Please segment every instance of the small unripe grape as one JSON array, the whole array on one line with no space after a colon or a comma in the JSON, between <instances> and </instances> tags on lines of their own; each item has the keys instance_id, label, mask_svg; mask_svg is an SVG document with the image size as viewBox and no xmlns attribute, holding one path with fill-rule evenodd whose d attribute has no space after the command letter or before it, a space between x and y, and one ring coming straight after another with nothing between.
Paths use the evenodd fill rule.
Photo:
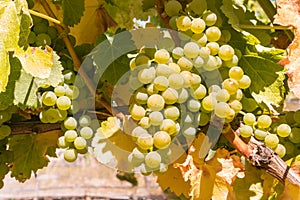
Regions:
<instances>
[{"instance_id":1,"label":"small unripe grape","mask_svg":"<svg viewBox=\"0 0 300 200\"><path fill-rule=\"evenodd\" d=\"M173 104L177 102L178 100L178 93L175 89L171 88L167 88L166 90L162 92L162 96L164 99L166 104Z\"/></svg>"},{"instance_id":2,"label":"small unripe grape","mask_svg":"<svg viewBox=\"0 0 300 200\"><path fill-rule=\"evenodd\" d=\"M165 11L167 15L171 17L174 16L178 15L180 10L182 10L182 5L180 4L181 3L175 0L171 0L169 1L165 4Z\"/></svg>"},{"instance_id":3,"label":"small unripe grape","mask_svg":"<svg viewBox=\"0 0 300 200\"><path fill-rule=\"evenodd\" d=\"M89 126L91 123L91 117L87 115L82 115L79 119L78 121L80 126L83 127Z\"/></svg>"},{"instance_id":4,"label":"small unripe grape","mask_svg":"<svg viewBox=\"0 0 300 200\"><path fill-rule=\"evenodd\" d=\"M266 115L262 115L258 117L257 120L257 125L261 128L269 128L271 126L272 122L272 120L270 116Z\"/></svg>"},{"instance_id":5,"label":"small unripe grape","mask_svg":"<svg viewBox=\"0 0 300 200\"><path fill-rule=\"evenodd\" d=\"M76 129L77 125L77 120L73 117L69 117L65 119L64 122L64 127L69 130L73 130Z\"/></svg>"},{"instance_id":6,"label":"small unripe grape","mask_svg":"<svg viewBox=\"0 0 300 200\"><path fill-rule=\"evenodd\" d=\"M204 109L208 111L212 111L217 103L216 99L212 95L208 95L210 96L205 96L207 97L203 98L201 104Z\"/></svg>"},{"instance_id":7,"label":"small unripe grape","mask_svg":"<svg viewBox=\"0 0 300 200\"><path fill-rule=\"evenodd\" d=\"M230 102L230 107L237 113L239 113L242 109L242 103L241 102L237 100L234 100Z\"/></svg>"},{"instance_id":8,"label":"small unripe grape","mask_svg":"<svg viewBox=\"0 0 300 200\"><path fill-rule=\"evenodd\" d=\"M203 17L202 17L206 24L206 26L212 26L216 23L217 19L217 15L214 13L210 11L204 13Z\"/></svg>"},{"instance_id":9,"label":"small unripe grape","mask_svg":"<svg viewBox=\"0 0 300 200\"><path fill-rule=\"evenodd\" d=\"M183 48L179 47L175 47L172 51L172 54L173 58L177 59L181 58L184 54L183 52Z\"/></svg>"},{"instance_id":10,"label":"small unripe grape","mask_svg":"<svg viewBox=\"0 0 300 200\"><path fill-rule=\"evenodd\" d=\"M71 106L71 101L69 97L65 96L60 96L62 97L57 98L56 103L57 107L61 110L68 110Z\"/></svg>"},{"instance_id":11,"label":"small unripe grape","mask_svg":"<svg viewBox=\"0 0 300 200\"><path fill-rule=\"evenodd\" d=\"M184 80L185 81L183 77L179 74L171 74L168 79L169 81L169 87L176 89L180 89L183 88L184 84Z\"/></svg>"},{"instance_id":12,"label":"small unripe grape","mask_svg":"<svg viewBox=\"0 0 300 200\"><path fill-rule=\"evenodd\" d=\"M74 130L68 130L64 133L65 139L67 142L73 142L77 137L77 132Z\"/></svg>"},{"instance_id":13,"label":"small unripe grape","mask_svg":"<svg viewBox=\"0 0 300 200\"><path fill-rule=\"evenodd\" d=\"M278 144L275 150L274 150L278 155L280 158L284 157L286 153L286 149L285 146L281 145L283 144Z\"/></svg>"},{"instance_id":14,"label":"small unripe grape","mask_svg":"<svg viewBox=\"0 0 300 200\"><path fill-rule=\"evenodd\" d=\"M216 97L216 99L217 101L226 102L230 99L230 95L228 91L225 89L221 89L221 90L217 92Z\"/></svg>"},{"instance_id":15,"label":"small unripe grape","mask_svg":"<svg viewBox=\"0 0 300 200\"><path fill-rule=\"evenodd\" d=\"M80 130L80 134L82 138L83 136L83 138L88 140L88 139L92 138L93 134L93 132L92 128L91 128L87 126L88 127L82 127Z\"/></svg>"},{"instance_id":16,"label":"small unripe grape","mask_svg":"<svg viewBox=\"0 0 300 200\"><path fill-rule=\"evenodd\" d=\"M216 115L220 118L225 118L230 108L228 104L224 102L220 102L216 104L214 108L214 111Z\"/></svg>"},{"instance_id":17,"label":"small unripe grape","mask_svg":"<svg viewBox=\"0 0 300 200\"><path fill-rule=\"evenodd\" d=\"M159 91L164 91L168 88L169 84L169 81L167 77L163 76L158 76L154 79L153 83L154 83L155 90L156 89Z\"/></svg>"},{"instance_id":18,"label":"small unripe grape","mask_svg":"<svg viewBox=\"0 0 300 200\"><path fill-rule=\"evenodd\" d=\"M82 137L77 137L74 141L74 145L76 149L81 150L85 148L86 148L87 144L87 141Z\"/></svg>"},{"instance_id":19,"label":"small unripe grape","mask_svg":"<svg viewBox=\"0 0 300 200\"><path fill-rule=\"evenodd\" d=\"M147 69L141 69L143 70L139 71L138 75L138 79L141 83L146 84L150 83L154 80L156 71L155 68L152 67Z\"/></svg>"},{"instance_id":20,"label":"small unripe grape","mask_svg":"<svg viewBox=\"0 0 300 200\"><path fill-rule=\"evenodd\" d=\"M180 115L180 113L179 109L175 106L168 106L168 107L164 109L164 117L168 119L174 120L174 121L178 119Z\"/></svg>"},{"instance_id":21,"label":"small unripe grape","mask_svg":"<svg viewBox=\"0 0 300 200\"><path fill-rule=\"evenodd\" d=\"M254 132L254 136L259 140L264 140L265 138L268 134L267 132L259 129L256 129Z\"/></svg>"},{"instance_id":22,"label":"small unripe grape","mask_svg":"<svg viewBox=\"0 0 300 200\"><path fill-rule=\"evenodd\" d=\"M199 87L196 88L193 92L193 97L195 97L195 98L200 100L204 98L206 96L207 92L206 87L204 85L200 84Z\"/></svg>"},{"instance_id":23,"label":"small unripe grape","mask_svg":"<svg viewBox=\"0 0 300 200\"><path fill-rule=\"evenodd\" d=\"M57 98L57 97L54 92L50 91L45 91L47 92L44 92L42 96L42 100L43 104L47 106L51 106L55 105Z\"/></svg>"},{"instance_id":24,"label":"small unripe grape","mask_svg":"<svg viewBox=\"0 0 300 200\"><path fill-rule=\"evenodd\" d=\"M190 71L193 67L193 63L188 59L184 57L181 57L177 62L177 63L180 67L182 71L183 70Z\"/></svg>"},{"instance_id":25,"label":"small unripe grape","mask_svg":"<svg viewBox=\"0 0 300 200\"><path fill-rule=\"evenodd\" d=\"M64 86L58 86L54 88L54 91L55 95L59 97L60 96L64 96L66 92L66 90Z\"/></svg>"},{"instance_id":26,"label":"small unripe grape","mask_svg":"<svg viewBox=\"0 0 300 200\"><path fill-rule=\"evenodd\" d=\"M193 42L189 42L185 44L184 47L184 55L188 58L196 58L198 55L199 51L199 47L197 43Z\"/></svg>"},{"instance_id":27,"label":"small unripe grape","mask_svg":"<svg viewBox=\"0 0 300 200\"><path fill-rule=\"evenodd\" d=\"M148 128L151 126L150 119L149 117L142 117L144 118L140 119L139 124L138 122L139 126L141 126L143 128L147 129Z\"/></svg>"},{"instance_id":28,"label":"small unripe grape","mask_svg":"<svg viewBox=\"0 0 300 200\"><path fill-rule=\"evenodd\" d=\"M210 41L210 42L206 44L206 48L207 46L210 50L210 55L214 55L214 56L218 54L219 50L219 44L216 42Z\"/></svg>"},{"instance_id":29,"label":"small unripe grape","mask_svg":"<svg viewBox=\"0 0 300 200\"><path fill-rule=\"evenodd\" d=\"M59 148L65 148L69 147L69 144L71 143L66 142L65 137L66 136L60 136L58 139L57 144Z\"/></svg>"}]
</instances>

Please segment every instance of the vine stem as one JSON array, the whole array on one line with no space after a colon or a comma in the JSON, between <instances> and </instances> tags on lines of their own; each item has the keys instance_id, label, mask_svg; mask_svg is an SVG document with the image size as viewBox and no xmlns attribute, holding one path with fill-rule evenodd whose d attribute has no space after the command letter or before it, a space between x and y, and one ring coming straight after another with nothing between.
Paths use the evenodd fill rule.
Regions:
<instances>
[{"instance_id":1,"label":"vine stem","mask_svg":"<svg viewBox=\"0 0 300 200\"><path fill-rule=\"evenodd\" d=\"M223 131L222 133L230 143L232 143L236 150L246 157L247 159L253 166L264 169L268 173L279 180L281 183L285 183L286 180L293 184L300 186L300 176L287 165L273 150L265 146L265 144L256 140L253 136L246 144L239 136L237 132L236 132L228 125Z\"/></svg>"},{"instance_id":2,"label":"vine stem","mask_svg":"<svg viewBox=\"0 0 300 200\"><path fill-rule=\"evenodd\" d=\"M269 26L271 25L252 25L244 24L240 24L239 27L243 29L255 29L270 30L292 30L293 28L294 27L290 27L277 25Z\"/></svg>"},{"instance_id":3,"label":"vine stem","mask_svg":"<svg viewBox=\"0 0 300 200\"><path fill-rule=\"evenodd\" d=\"M31 14L47 20L56 24L57 24L61 25L62 23L58 20L48 16L48 15L43 14L30 9L29 8L29 13Z\"/></svg>"}]
</instances>

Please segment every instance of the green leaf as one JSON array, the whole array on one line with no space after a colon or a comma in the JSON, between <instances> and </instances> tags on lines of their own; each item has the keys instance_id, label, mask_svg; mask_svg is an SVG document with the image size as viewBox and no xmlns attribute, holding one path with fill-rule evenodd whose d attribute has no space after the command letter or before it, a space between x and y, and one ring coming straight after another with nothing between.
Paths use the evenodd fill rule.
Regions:
<instances>
[{"instance_id":1,"label":"green leaf","mask_svg":"<svg viewBox=\"0 0 300 200\"><path fill-rule=\"evenodd\" d=\"M234 29L238 31L242 31L243 30L239 27L240 21L240 20L244 18L244 14L246 10L245 11L245 7L241 4L234 5L232 0L223 0L223 4L221 7L222 12L223 12L228 19L228 24L231 24Z\"/></svg>"},{"instance_id":2,"label":"green leaf","mask_svg":"<svg viewBox=\"0 0 300 200\"><path fill-rule=\"evenodd\" d=\"M268 87L274 83L277 79L279 75L275 72L283 71L283 67L282 66L264 58L259 56L253 55L245 55L240 59L239 64L243 69L246 75L247 74L251 79L251 86L249 87L250 93L255 92L255 93L259 93L260 91L264 91L265 87Z\"/></svg>"},{"instance_id":3,"label":"green leaf","mask_svg":"<svg viewBox=\"0 0 300 200\"><path fill-rule=\"evenodd\" d=\"M155 7L155 3L154 0L144 0L142 1L143 5L142 8L143 6L143 11L145 11L151 8Z\"/></svg>"},{"instance_id":4,"label":"green leaf","mask_svg":"<svg viewBox=\"0 0 300 200\"><path fill-rule=\"evenodd\" d=\"M49 160L47 154L48 148L55 147L57 142L58 136L56 132L51 131L46 133L39 134L17 135L10 138L9 143L9 150L14 152L14 159L12 163L11 172L11 176L16 178L17 181L23 182L31 177L32 172L36 173L38 169L40 169L48 165Z\"/></svg>"},{"instance_id":5,"label":"green leaf","mask_svg":"<svg viewBox=\"0 0 300 200\"><path fill-rule=\"evenodd\" d=\"M30 31L30 27L32 22L31 17L28 15L22 14L20 28L20 34L18 43L20 47L24 46L25 47L29 46L28 45L27 39L29 35Z\"/></svg>"},{"instance_id":6,"label":"green leaf","mask_svg":"<svg viewBox=\"0 0 300 200\"><path fill-rule=\"evenodd\" d=\"M79 23L84 12L84 0L63 0L62 4L63 14L63 20L64 24L69 26L73 26Z\"/></svg>"},{"instance_id":7,"label":"green leaf","mask_svg":"<svg viewBox=\"0 0 300 200\"><path fill-rule=\"evenodd\" d=\"M9 56L5 49L4 44L1 40L0 43L0 93L6 91L6 85L7 87L9 77L8 77L10 73L10 69Z\"/></svg>"}]
</instances>

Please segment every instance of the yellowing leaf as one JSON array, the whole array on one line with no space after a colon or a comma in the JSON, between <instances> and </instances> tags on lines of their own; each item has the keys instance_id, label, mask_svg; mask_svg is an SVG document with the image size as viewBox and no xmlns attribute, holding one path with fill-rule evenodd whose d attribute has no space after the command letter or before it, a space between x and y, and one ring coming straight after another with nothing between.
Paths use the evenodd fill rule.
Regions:
<instances>
[{"instance_id":1,"label":"yellowing leaf","mask_svg":"<svg viewBox=\"0 0 300 200\"><path fill-rule=\"evenodd\" d=\"M2 41L0 41L0 93L6 91L6 87L8 82L10 71L9 55L8 54L5 50L4 45Z\"/></svg>"},{"instance_id":2,"label":"yellowing leaf","mask_svg":"<svg viewBox=\"0 0 300 200\"><path fill-rule=\"evenodd\" d=\"M293 200L300 199L300 187L297 185L295 185L287 181L286 180L284 191L282 195L281 194L280 199L289 200Z\"/></svg>"},{"instance_id":3,"label":"yellowing leaf","mask_svg":"<svg viewBox=\"0 0 300 200\"><path fill-rule=\"evenodd\" d=\"M46 47L44 51L40 48L36 47L28 47L26 51L20 50L16 53L16 55L19 59L25 71L26 72L30 74L34 77L39 77L37 78L45 79L49 77L50 76L53 64L53 51L50 47Z\"/></svg>"}]
</instances>

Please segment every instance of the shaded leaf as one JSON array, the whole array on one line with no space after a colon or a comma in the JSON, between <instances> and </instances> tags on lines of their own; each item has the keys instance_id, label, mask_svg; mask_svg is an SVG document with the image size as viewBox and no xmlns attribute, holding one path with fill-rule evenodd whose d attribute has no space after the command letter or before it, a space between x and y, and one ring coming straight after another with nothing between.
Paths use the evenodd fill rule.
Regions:
<instances>
[{"instance_id":1,"label":"shaded leaf","mask_svg":"<svg viewBox=\"0 0 300 200\"><path fill-rule=\"evenodd\" d=\"M84 10L84 0L63 0L62 2L63 16L63 20L64 24L69 26L73 26L79 23L82 16L83 16Z\"/></svg>"}]
</instances>

